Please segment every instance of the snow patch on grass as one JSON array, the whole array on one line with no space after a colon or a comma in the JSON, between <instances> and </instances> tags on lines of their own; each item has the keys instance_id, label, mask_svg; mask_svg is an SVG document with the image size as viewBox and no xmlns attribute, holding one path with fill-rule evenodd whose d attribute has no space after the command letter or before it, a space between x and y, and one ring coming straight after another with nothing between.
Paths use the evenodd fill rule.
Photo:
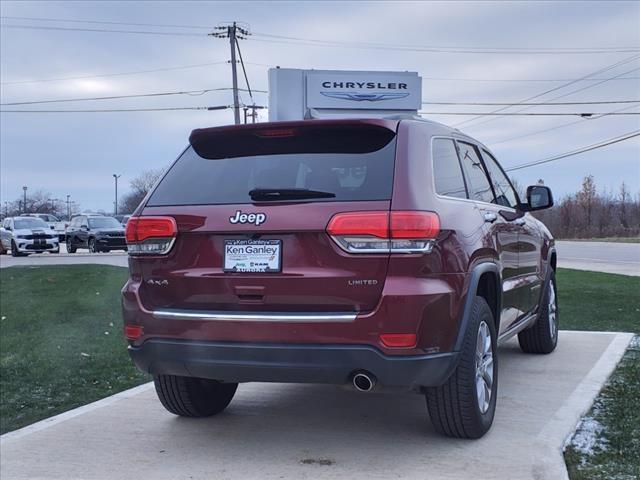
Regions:
<instances>
[{"instance_id":1,"label":"snow patch on grass","mask_svg":"<svg viewBox=\"0 0 640 480\"><path fill-rule=\"evenodd\" d=\"M584 466L588 457L592 456L596 453L606 451L607 447L607 442L604 437L605 427L592 416L585 416L580 422L576 431L569 444L575 451L581 454L581 462Z\"/></svg>"}]
</instances>

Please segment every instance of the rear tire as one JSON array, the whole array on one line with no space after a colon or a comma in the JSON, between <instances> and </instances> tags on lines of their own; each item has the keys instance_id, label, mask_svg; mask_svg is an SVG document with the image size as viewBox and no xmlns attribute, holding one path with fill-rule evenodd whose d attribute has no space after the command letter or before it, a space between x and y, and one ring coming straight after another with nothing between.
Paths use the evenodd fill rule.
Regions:
<instances>
[{"instance_id":1,"label":"rear tire","mask_svg":"<svg viewBox=\"0 0 640 480\"><path fill-rule=\"evenodd\" d=\"M168 375L154 376L154 383L158 397L165 409L176 415L188 417L206 417L220 413L228 406L235 394L238 383L222 383L214 380Z\"/></svg>"},{"instance_id":2,"label":"rear tire","mask_svg":"<svg viewBox=\"0 0 640 480\"><path fill-rule=\"evenodd\" d=\"M71 254L76 253L77 247L74 245L72 240L70 236L69 238L66 239L66 248L67 252Z\"/></svg>"},{"instance_id":3,"label":"rear tire","mask_svg":"<svg viewBox=\"0 0 640 480\"><path fill-rule=\"evenodd\" d=\"M547 354L553 352L557 346L558 336L558 318L557 291L555 277L555 272L552 271L546 286L544 295L540 304L538 317L534 325L524 330L518 334L518 338L521 349L526 353Z\"/></svg>"},{"instance_id":4,"label":"rear tire","mask_svg":"<svg viewBox=\"0 0 640 480\"><path fill-rule=\"evenodd\" d=\"M464 338L458 365L447 381L441 386L427 388L425 393L430 419L436 431L447 436L461 438L474 439L482 437L491 427L495 413L498 379L498 366L496 353L497 339L495 324L492 311L484 298L477 296L473 300L470 322Z\"/></svg>"},{"instance_id":5,"label":"rear tire","mask_svg":"<svg viewBox=\"0 0 640 480\"><path fill-rule=\"evenodd\" d=\"M23 255L18 251L18 249L16 243L12 239L11 244L11 255L14 257L19 257Z\"/></svg>"}]
</instances>

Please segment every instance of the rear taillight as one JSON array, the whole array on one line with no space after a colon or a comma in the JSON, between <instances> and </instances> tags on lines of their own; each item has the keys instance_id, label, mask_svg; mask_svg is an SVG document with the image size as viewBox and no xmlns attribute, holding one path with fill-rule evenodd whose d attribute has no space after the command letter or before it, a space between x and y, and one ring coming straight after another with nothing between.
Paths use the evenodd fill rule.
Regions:
<instances>
[{"instance_id":1,"label":"rear taillight","mask_svg":"<svg viewBox=\"0 0 640 480\"><path fill-rule=\"evenodd\" d=\"M129 254L134 255L162 255L169 252L174 242L177 232L177 226L174 217L134 217L129 220L126 226L125 235L128 247Z\"/></svg>"},{"instance_id":2,"label":"rear taillight","mask_svg":"<svg viewBox=\"0 0 640 480\"><path fill-rule=\"evenodd\" d=\"M327 227L327 232L343 250L352 253L426 253L431 251L435 240L440 230L439 216L435 212L413 211L402 211L382 212L356 212L340 213L333 216Z\"/></svg>"}]
</instances>

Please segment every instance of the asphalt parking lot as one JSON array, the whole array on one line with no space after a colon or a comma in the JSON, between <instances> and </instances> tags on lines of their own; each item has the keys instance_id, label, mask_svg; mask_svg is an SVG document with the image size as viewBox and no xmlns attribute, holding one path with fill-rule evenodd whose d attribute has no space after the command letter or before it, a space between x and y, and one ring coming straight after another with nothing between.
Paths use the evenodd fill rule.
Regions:
<instances>
[{"instance_id":1,"label":"asphalt parking lot","mask_svg":"<svg viewBox=\"0 0 640 480\"><path fill-rule=\"evenodd\" d=\"M568 268L640 276L640 243L586 242L557 241L558 265L562 268ZM106 253L89 254L88 250L80 249L74 254L65 253L65 247L61 246L61 254L33 254L27 257L14 258L9 255L0 256L0 268L18 265L92 264L102 264L127 267L127 253L119 251Z\"/></svg>"},{"instance_id":2,"label":"asphalt parking lot","mask_svg":"<svg viewBox=\"0 0 640 480\"><path fill-rule=\"evenodd\" d=\"M126 267L128 266L127 252L117 251L106 253L97 253L93 254L85 249L78 249L77 253L71 254L66 253L65 247L61 244L61 253L57 254L41 253L43 254L34 254L24 257L13 257L9 254L0 256L0 268L15 266L52 265L96 264L112 265Z\"/></svg>"},{"instance_id":3,"label":"asphalt parking lot","mask_svg":"<svg viewBox=\"0 0 640 480\"><path fill-rule=\"evenodd\" d=\"M384 392L363 394L330 385L242 384L230 407L220 416L207 419L178 418L163 410L150 383L2 436L0 474L3 479L128 479L132 478L183 479L324 478L514 479L559 480L567 477L561 447L617 363L631 338L631 334L572 332L562 331L558 350L549 356L524 355L513 340L500 350L500 387L496 418L492 430L479 441L458 440L437 436L429 423L422 395Z\"/></svg>"}]
</instances>

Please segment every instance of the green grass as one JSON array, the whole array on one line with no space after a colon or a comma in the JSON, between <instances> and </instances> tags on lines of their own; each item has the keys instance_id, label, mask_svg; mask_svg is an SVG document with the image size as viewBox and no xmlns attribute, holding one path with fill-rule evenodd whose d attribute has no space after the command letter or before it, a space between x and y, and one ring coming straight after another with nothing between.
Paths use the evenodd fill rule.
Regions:
<instances>
[{"instance_id":1,"label":"green grass","mask_svg":"<svg viewBox=\"0 0 640 480\"><path fill-rule=\"evenodd\" d=\"M621 275L564 269L559 269L557 273L558 297L560 312L560 328L571 330L605 331L632 332L640 334L640 277L634 277Z\"/></svg>"},{"instance_id":2,"label":"green grass","mask_svg":"<svg viewBox=\"0 0 640 480\"><path fill-rule=\"evenodd\" d=\"M577 432L577 438L586 438L595 441L590 450L582 448L580 441L572 441L565 451L565 459L571 480L640 479L640 343L637 336L635 341L627 351L614 373L598 396ZM560 269L557 274L560 314L560 325L561 329L608 331L625 331L640 334L640 278L618 275ZM594 433L590 433L589 427L597 426Z\"/></svg>"},{"instance_id":3,"label":"green grass","mask_svg":"<svg viewBox=\"0 0 640 480\"><path fill-rule=\"evenodd\" d=\"M126 343L123 338L120 302L120 290L127 277L127 270L119 267L91 265L2 268L0 274L0 431L4 433L145 382L150 378L136 371L126 352Z\"/></svg>"}]
</instances>

